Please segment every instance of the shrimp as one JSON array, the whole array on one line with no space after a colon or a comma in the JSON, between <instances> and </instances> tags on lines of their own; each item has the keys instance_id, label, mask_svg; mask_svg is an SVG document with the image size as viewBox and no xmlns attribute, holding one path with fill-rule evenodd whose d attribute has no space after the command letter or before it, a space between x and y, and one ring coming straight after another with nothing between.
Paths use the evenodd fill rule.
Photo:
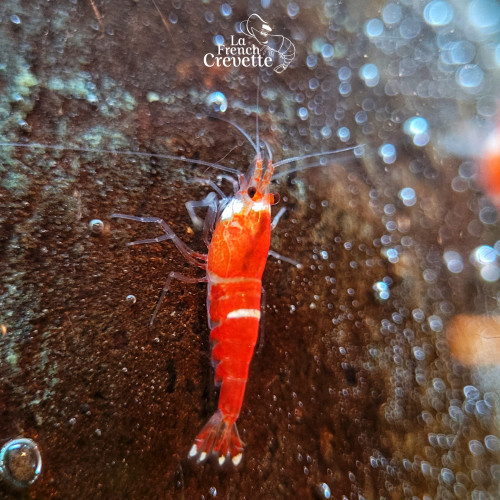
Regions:
<instances>
[{"instance_id":1,"label":"shrimp","mask_svg":"<svg viewBox=\"0 0 500 500\"><path fill-rule=\"evenodd\" d=\"M271 207L275 196L268 191L274 168L271 159L264 160L256 146L257 153L252 165L246 175L240 175L238 188L231 198L226 198L214 183L200 179L194 179L211 185L223 198L218 202L213 192L200 202L187 202L187 209L198 226L198 221L193 209L199 206L207 206L208 210L204 225L204 238L208 248L208 254L202 254L189 250L163 220L155 218L138 217L121 214L112 214L112 218L120 218L145 222L157 222L164 230L166 234L153 240L141 240L131 244L155 242L171 239L190 262L204 269L207 274L201 278L191 278L172 272L163 290L150 323L154 320L164 296L168 290L172 279L191 282L208 282L207 312L212 348L212 360L215 371L215 383L220 386L218 409L199 433L189 453L189 458L197 457L201 463L211 454L217 455L219 464L223 464L228 456L236 467L241 462L243 447L236 425L242 406L250 363L258 336L261 311L262 277L270 249L271 221ZM208 242L208 232L214 226L211 238Z\"/></svg>"},{"instance_id":2,"label":"shrimp","mask_svg":"<svg viewBox=\"0 0 500 500\"><path fill-rule=\"evenodd\" d=\"M110 217L158 224L165 233L159 237L131 242L127 245L154 243L171 240L189 262L205 271L203 277L189 277L173 271L169 274L150 320L151 326L174 279L189 283L207 282L207 313L216 385L220 386L218 409L198 434L187 456L203 462L212 454L216 455L221 466L229 459L235 467L242 462L243 445L236 426L243 402L249 368L258 336L261 314L262 278L268 255L300 267L299 263L270 250L270 235L285 210L281 209L271 222L271 208L276 198L270 191L270 182L296 171L324 165L318 158L351 151L364 145L285 159L273 164L270 148L264 140L265 152L260 148L257 123L257 145L239 125L221 118L242 132L257 153L246 174L227 166L165 154L155 154L130 151L100 150L101 153L144 156L169 159L221 170L225 173L218 177L233 182L234 194L228 198L213 181L198 178L192 179L214 189L203 200L186 202L186 207L195 227L202 227L204 241L208 249L207 254L193 251L178 237L166 222L157 217L144 217L115 213ZM8 146L49 148L57 150L92 151L85 148L36 144L3 143ZM195 208L207 207L207 213L203 222L195 213ZM309 158L316 158L312 163L296 167L292 164ZM291 168L274 174L275 169L292 163ZM345 156L338 158L337 163L341 163ZM236 180L226 174L237 175Z\"/></svg>"},{"instance_id":3,"label":"shrimp","mask_svg":"<svg viewBox=\"0 0 500 500\"><path fill-rule=\"evenodd\" d=\"M479 169L479 176L480 182L486 192L498 210L500 210L500 118L496 127L496 128L487 139L485 149Z\"/></svg>"}]
</instances>

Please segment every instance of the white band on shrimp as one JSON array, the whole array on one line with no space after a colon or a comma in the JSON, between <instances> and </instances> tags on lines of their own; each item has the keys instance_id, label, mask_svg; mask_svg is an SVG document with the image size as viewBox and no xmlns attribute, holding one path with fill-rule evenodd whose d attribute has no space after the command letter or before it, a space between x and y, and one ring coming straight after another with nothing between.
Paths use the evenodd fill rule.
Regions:
<instances>
[{"instance_id":1,"label":"white band on shrimp","mask_svg":"<svg viewBox=\"0 0 500 500\"><path fill-rule=\"evenodd\" d=\"M261 311L258 309L239 309L231 311L227 316L227 319L246 318L255 318L259 320L260 320L261 315Z\"/></svg>"}]
</instances>

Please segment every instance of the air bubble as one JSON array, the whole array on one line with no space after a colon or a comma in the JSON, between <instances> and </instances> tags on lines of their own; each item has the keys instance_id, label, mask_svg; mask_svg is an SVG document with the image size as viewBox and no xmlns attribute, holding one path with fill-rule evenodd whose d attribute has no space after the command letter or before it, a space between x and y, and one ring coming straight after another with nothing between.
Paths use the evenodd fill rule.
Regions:
<instances>
[{"instance_id":1,"label":"air bubble","mask_svg":"<svg viewBox=\"0 0 500 500\"><path fill-rule=\"evenodd\" d=\"M306 120L308 117L308 112L307 108L303 107L300 107L297 113L300 119L302 120Z\"/></svg>"},{"instance_id":2,"label":"air bubble","mask_svg":"<svg viewBox=\"0 0 500 500\"><path fill-rule=\"evenodd\" d=\"M477 28L487 34L494 33L498 31L500 27L500 4L494 0L473 0L468 7L468 14L470 22Z\"/></svg>"},{"instance_id":3,"label":"air bubble","mask_svg":"<svg viewBox=\"0 0 500 500\"><path fill-rule=\"evenodd\" d=\"M484 73L482 69L477 65L473 64L467 64L462 67L457 71L456 76L456 80L459 85L465 89L475 89L481 85L483 81L484 77Z\"/></svg>"},{"instance_id":4,"label":"air bubble","mask_svg":"<svg viewBox=\"0 0 500 500\"><path fill-rule=\"evenodd\" d=\"M379 300L384 301L388 299L389 299L390 295L389 287L385 282L381 281L375 283L372 287L375 293L375 297Z\"/></svg>"},{"instance_id":5,"label":"air bubble","mask_svg":"<svg viewBox=\"0 0 500 500\"><path fill-rule=\"evenodd\" d=\"M454 16L454 11L452 7L446 2L442 0L433 0L426 5L423 12L425 21L429 24L433 26L443 26L449 24L452 20Z\"/></svg>"},{"instance_id":6,"label":"air bubble","mask_svg":"<svg viewBox=\"0 0 500 500\"><path fill-rule=\"evenodd\" d=\"M25 438L9 440L0 451L0 475L9 483L13 486L19 488L25 488L34 483L41 473L42 463L41 456L37 445L33 440Z\"/></svg>"},{"instance_id":7,"label":"air bubble","mask_svg":"<svg viewBox=\"0 0 500 500\"><path fill-rule=\"evenodd\" d=\"M429 142L430 137L428 129L428 123L426 119L422 117L414 116L405 121L403 128L404 132L411 137L412 137L414 144L421 147L425 145Z\"/></svg>"},{"instance_id":8,"label":"air bubble","mask_svg":"<svg viewBox=\"0 0 500 500\"><path fill-rule=\"evenodd\" d=\"M416 201L416 194L414 189L409 187L405 187L407 188L403 188L399 193L399 196L405 206L411 206L415 205Z\"/></svg>"},{"instance_id":9,"label":"air bubble","mask_svg":"<svg viewBox=\"0 0 500 500\"><path fill-rule=\"evenodd\" d=\"M480 455L484 454L485 451L483 446L481 442L477 440L473 440L469 441L469 449L472 454L476 456L480 456Z\"/></svg>"},{"instance_id":10,"label":"air bubble","mask_svg":"<svg viewBox=\"0 0 500 500\"><path fill-rule=\"evenodd\" d=\"M389 143L385 143L387 144L383 144L379 149L378 152L381 157L386 164L393 164L396 159L396 149L394 145Z\"/></svg>"},{"instance_id":11,"label":"air bubble","mask_svg":"<svg viewBox=\"0 0 500 500\"><path fill-rule=\"evenodd\" d=\"M294 18L299 14L300 10L300 8L298 4L294 2L290 2L287 6L287 13L289 17L293 19Z\"/></svg>"},{"instance_id":12,"label":"air bubble","mask_svg":"<svg viewBox=\"0 0 500 500\"><path fill-rule=\"evenodd\" d=\"M216 91L208 95L206 99L206 103L213 111L218 112L224 113L227 109L228 105L228 102L225 96L222 92Z\"/></svg>"},{"instance_id":13,"label":"air bubble","mask_svg":"<svg viewBox=\"0 0 500 500\"><path fill-rule=\"evenodd\" d=\"M375 64L371 63L367 63L362 66L359 71L359 76L365 83L369 87L375 87L379 83L380 77L378 68Z\"/></svg>"},{"instance_id":14,"label":"air bubble","mask_svg":"<svg viewBox=\"0 0 500 500\"><path fill-rule=\"evenodd\" d=\"M321 50L321 54L323 58L323 59L327 61L333 58L334 54L334 47L330 44L326 43L322 46Z\"/></svg>"},{"instance_id":15,"label":"air bubble","mask_svg":"<svg viewBox=\"0 0 500 500\"><path fill-rule=\"evenodd\" d=\"M10 17L10 21L14 24L17 25L21 24L21 20L18 15L13 15Z\"/></svg>"},{"instance_id":16,"label":"air bubble","mask_svg":"<svg viewBox=\"0 0 500 500\"><path fill-rule=\"evenodd\" d=\"M125 300L132 305L136 303L136 299L137 300L135 296L131 294L128 294Z\"/></svg>"},{"instance_id":17,"label":"air bubble","mask_svg":"<svg viewBox=\"0 0 500 500\"><path fill-rule=\"evenodd\" d=\"M498 213L494 206L486 206L481 209L479 215L479 219L485 224L495 224L498 220Z\"/></svg>"},{"instance_id":18,"label":"air bubble","mask_svg":"<svg viewBox=\"0 0 500 500\"><path fill-rule=\"evenodd\" d=\"M224 45L224 41L225 41L223 36L219 34L214 36L213 41L216 46L219 46Z\"/></svg>"},{"instance_id":19,"label":"air bubble","mask_svg":"<svg viewBox=\"0 0 500 500\"><path fill-rule=\"evenodd\" d=\"M102 220L96 219L94 219L89 222L89 227L90 231L94 234L99 234L103 232L104 228L104 224Z\"/></svg>"},{"instance_id":20,"label":"air bubble","mask_svg":"<svg viewBox=\"0 0 500 500\"><path fill-rule=\"evenodd\" d=\"M384 8L382 12L382 18L385 24L395 24L402 20L402 10L400 5L393 3L388 3Z\"/></svg>"},{"instance_id":21,"label":"air bubble","mask_svg":"<svg viewBox=\"0 0 500 500\"><path fill-rule=\"evenodd\" d=\"M338 130L337 134L339 138L342 142L345 142L349 140L350 136L350 132L348 128L346 127L342 127Z\"/></svg>"},{"instance_id":22,"label":"air bubble","mask_svg":"<svg viewBox=\"0 0 500 500\"><path fill-rule=\"evenodd\" d=\"M457 274L462 272L464 268L463 260L459 252L453 250L449 250L444 252L443 258L446 265L449 271L453 273Z\"/></svg>"},{"instance_id":23,"label":"air bubble","mask_svg":"<svg viewBox=\"0 0 500 500\"><path fill-rule=\"evenodd\" d=\"M365 34L369 37L377 37L383 34L384 30L384 26L381 20L377 18L373 18L366 22L365 26L364 27Z\"/></svg>"},{"instance_id":24,"label":"air bubble","mask_svg":"<svg viewBox=\"0 0 500 500\"><path fill-rule=\"evenodd\" d=\"M326 483L320 483L318 486L317 490L320 497L320 498L329 499L331 498L331 491L329 487Z\"/></svg>"},{"instance_id":25,"label":"air bubble","mask_svg":"<svg viewBox=\"0 0 500 500\"><path fill-rule=\"evenodd\" d=\"M484 442L486 447L489 451L494 452L496 453L500 451L500 442L499 438L493 435L488 435L484 438Z\"/></svg>"},{"instance_id":26,"label":"air bubble","mask_svg":"<svg viewBox=\"0 0 500 500\"><path fill-rule=\"evenodd\" d=\"M223 3L220 9L221 13L224 17L228 17L230 16L232 12L232 8L231 7L228 3Z\"/></svg>"}]
</instances>

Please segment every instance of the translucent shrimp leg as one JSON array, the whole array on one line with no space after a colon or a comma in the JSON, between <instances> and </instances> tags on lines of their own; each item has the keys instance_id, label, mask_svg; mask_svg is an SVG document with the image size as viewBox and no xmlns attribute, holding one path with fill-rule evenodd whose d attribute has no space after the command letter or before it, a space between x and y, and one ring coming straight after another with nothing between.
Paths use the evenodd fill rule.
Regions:
<instances>
[{"instance_id":1,"label":"translucent shrimp leg","mask_svg":"<svg viewBox=\"0 0 500 500\"><path fill-rule=\"evenodd\" d=\"M171 240L186 259L193 264L197 266L205 269L206 265L207 255L194 251L185 244L174 232L164 220L156 217L140 217L123 214L112 214L111 218L119 218L141 222L150 223L156 223L164 230L165 234L159 237L130 242L126 245L130 246L139 244L156 243L162 241Z\"/></svg>"},{"instance_id":2,"label":"translucent shrimp leg","mask_svg":"<svg viewBox=\"0 0 500 500\"><path fill-rule=\"evenodd\" d=\"M189 277L176 272L170 272L161 293L156 305L155 309L149 323L150 328L153 325L155 318L161 306L163 300L170 287L172 280L176 279L180 281L188 283L192 283L207 282L208 280L207 276L199 277Z\"/></svg>"},{"instance_id":3,"label":"translucent shrimp leg","mask_svg":"<svg viewBox=\"0 0 500 500\"><path fill-rule=\"evenodd\" d=\"M303 267L300 263L292 259L285 256L279 254L273 250L269 250L268 255L276 259L290 264L295 266L300 269ZM275 216L272 221L271 226L271 230L274 230L277 225L279 221L286 211L286 207L282 207Z\"/></svg>"}]
</instances>

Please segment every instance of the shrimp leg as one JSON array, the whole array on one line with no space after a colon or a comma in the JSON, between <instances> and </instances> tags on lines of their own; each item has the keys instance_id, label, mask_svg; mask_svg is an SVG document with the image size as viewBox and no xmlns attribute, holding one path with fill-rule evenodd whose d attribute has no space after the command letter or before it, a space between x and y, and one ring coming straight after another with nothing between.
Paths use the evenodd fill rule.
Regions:
<instances>
[{"instance_id":1,"label":"shrimp leg","mask_svg":"<svg viewBox=\"0 0 500 500\"><path fill-rule=\"evenodd\" d=\"M191 263L197 266L205 269L206 265L207 255L194 251L190 248L179 238L165 221L156 217L140 217L122 214L112 214L111 218L120 218L134 221L150 223L156 223L164 230L165 234L156 238L134 241L127 244L129 246L140 244L160 242L160 241L171 240L186 259Z\"/></svg>"},{"instance_id":2,"label":"shrimp leg","mask_svg":"<svg viewBox=\"0 0 500 500\"><path fill-rule=\"evenodd\" d=\"M167 280L163 288L159 298L152 316L150 320L149 325L151 327L161 306L163 300L170 287L172 280L176 279L183 282L190 283L207 282L208 280L207 276L199 277L192 277L186 276L176 272L170 272L168 276Z\"/></svg>"},{"instance_id":3,"label":"shrimp leg","mask_svg":"<svg viewBox=\"0 0 500 500\"><path fill-rule=\"evenodd\" d=\"M203 239L208 248L209 245L209 241L208 237L210 232L214 225L217 213L218 205L218 200L215 193L211 191L204 199L197 201L189 201L185 203L186 208L195 228L199 229L203 227ZM194 209L200 207L207 207L208 211L204 220L197 216Z\"/></svg>"}]
</instances>

